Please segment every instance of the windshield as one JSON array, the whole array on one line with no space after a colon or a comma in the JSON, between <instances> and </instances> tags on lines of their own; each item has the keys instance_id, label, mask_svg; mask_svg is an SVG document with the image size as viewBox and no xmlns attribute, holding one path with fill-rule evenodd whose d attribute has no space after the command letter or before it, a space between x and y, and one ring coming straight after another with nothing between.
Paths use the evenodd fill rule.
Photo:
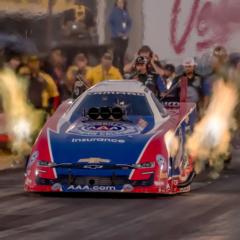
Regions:
<instances>
[{"instance_id":1,"label":"windshield","mask_svg":"<svg viewBox=\"0 0 240 240\"><path fill-rule=\"evenodd\" d=\"M127 94L120 93L116 93L110 92L112 93L91 93L86 96L78 106L73 114L73 118L75 119L74 115L75 116L79 115L83 116L84 112L88 112L89 109L95 107L95 108L104 107L121 107L124 111L127 116L152 116L152 112L150 107L144 94L132 93L125 93Z\"/></svg>"}]
</instances>

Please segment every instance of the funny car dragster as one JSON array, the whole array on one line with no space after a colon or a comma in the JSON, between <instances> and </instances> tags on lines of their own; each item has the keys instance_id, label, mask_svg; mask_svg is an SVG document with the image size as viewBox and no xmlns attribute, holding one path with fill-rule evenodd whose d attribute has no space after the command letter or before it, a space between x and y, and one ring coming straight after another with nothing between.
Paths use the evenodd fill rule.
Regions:
<instances>
[{"instance_id":1,"label":"funny car dragster","mask_svg":"<svg viewBox=\"0 0 240 240\"><path fill-rule=\"evenodd\" d=\"M89 89L74 101L68 101L62 104L57 111L46 123L33 147L27 166L25 176L25 190L29 192L116 192L174 194L189 191L194 173L192 160L185 150L186 133L189 123L189 116L195 108L195 104L187 103L171 103L165 108L148 89L139 82L132 80L122 81L105 81ZM179 146L176 154L172 157L168 136L171 131L179 140Z\"/></svg>"},{"instance_id":2,"label":"funny car dragster","mask_svg":"<svg viewBox=\"0 0 240 240\"><path fill-rule=\"evenodd\" d=\"M6 114L4 113L2 104L1 95L0 98L0 146L6 145L8 144L10 140L7 132L7 125Z\"/></svg>"}]
</instances>

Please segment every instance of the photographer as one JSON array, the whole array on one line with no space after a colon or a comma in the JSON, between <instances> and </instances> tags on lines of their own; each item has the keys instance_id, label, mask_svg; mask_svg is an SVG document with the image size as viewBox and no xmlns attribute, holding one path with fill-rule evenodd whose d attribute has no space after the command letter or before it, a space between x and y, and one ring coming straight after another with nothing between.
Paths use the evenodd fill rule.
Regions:
<instances>
[{"instance_id":1,"label":"photographer","mask_svg":"<svg viewBox=\"0 0 240 240\"><path fill-rule=\"evenodd\" d=\"M135 63L137 58L140 56L140 57L144 57L147 61L148 70L162 76L164 75L164 71L161 66L159 59L157 55L153 53L152 49L149 46L145 45L140 48L132 62L131 62L124 67L124 73L128 73L132 72L137 69L136 68Z\"/></svg>"},{"instance_id":2,"label":"photographer","mask_svg":"<svg viewBox=\"0 0 240 240\"><path fill-rule=\"evenodd\" d=\"M140 56L136 59L135 64L135 70L130 74L130 78L135 79L141 82L153 92L157 98L159 98L161 91L161 87L162 81L160 76L154 72L151 71L151 69L149 69L148 60L145 58L141 56Z\"/></svg>"},{"instance_id":3,"label":"photographer","mask_svg":"<svg viewBox=\"0 0 240 240\"><path fill-rule=\"evenodd\" d=\"M69 92L73 92L73 98L75 98L81 95L84 91L90 87L90 85L88 81L86 80L86 76L90 69L91 69L88 65L88 60L85 54L81 53L80 53L78 54L77 54L74 60L74 64L68 68L66 76L67 80L67 85Z\"/></svg>"}]
</instances>

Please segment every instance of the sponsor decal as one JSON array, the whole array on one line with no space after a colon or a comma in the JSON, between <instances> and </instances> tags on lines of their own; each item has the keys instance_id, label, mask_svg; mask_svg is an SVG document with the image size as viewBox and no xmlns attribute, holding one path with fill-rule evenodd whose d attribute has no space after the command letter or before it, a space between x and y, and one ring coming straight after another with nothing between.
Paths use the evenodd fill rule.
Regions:
<instances>
[{"instance_id":1,"label":"sponsor decal","mask_svg":"<svg viewBox=\"0 0 240 240\"><path fill-rule=\"evenodd\" d=\"M140 133L142 129L138 126L133 125L129 124L125 124L113 122L93 122L91 123L86 123L76 126L68 131L68 133L77 134L84 136L93 136L104 137L123 136L139 134Z\"/></svg>"},{"instance_id":2,"label":"sponsor decal","mask_svg":"<svg viewBox=\"0 0 240 240\"><path fill-rule=\"evenodd\" d=\"M123 191L126 192L130 192L135 188L130 184L125 184L123 187Z\"/></svg>"},{"instance_id":3,"label":"sponsor decal","mask_svg":"<svg viewBox=\"0 0 240 240\"><path fill-rule=\"evenodd\" d=\"M142 130L146 128L148 126L148 122L141 118L141 120L140 118L137 124Z\"/></svg>"},{"instance_id":4,"label":"sponsor decal","mask_svg":"<svg viewBox=\"0 0 240 240\"><path fill-rule=\"evenodd\" d=\"M62 190L62 185L60 183L56 183L52 185L51 190L53 191L57 191Z\"/></svg>"},{"instance_id":5,"label":"sponsor decal","mask_svg":"<svg viewBox=\"0 0 240 240\"><path fill-rule=\"evenodd\" d=\"M134 92L126 92L110 91L100 91L102 92L97 92L89 93L89 95L103 95L114 94L118 95L117 94L125 95L138 96L144 96L144 93Z\"/></svg>"},{"instance_id":6,"label":"sponsor decal","mask_svg":"<svg viewBox=\"0 0 240 240\"><path fill-rule=\"evenodd\" d=\"M29 159L28 166L29 167L31 167L36 160L37 160L39 155L39 151L34 151L30 157Z\"/></svg>"},{"instance_id":7,"label":"sponsor decal","mask_svg":"<svg viewBox=\"0 0 240 240\"><path fill-rule=\"evenodd\" d=\"M166 160L163 155L158 154L156 157L156 160L160 168L160 173L159 175L160 179L167 179L168 177L167 165Z\"/></svg>"},{"instance_id":8,"label":"sponsor decal","mask_svg":"<svg viewBox=\"0 0 240 240\"><path fill-rule=\"evenodd\" d=\"M114 191L116 190L115 186L90 186L86 185L82 186L80 185L74 186L76 185L71 185L66 189L69 191L104 191L102 192L107 191Z\"/></svg>"},{"instance_id":9,"label":"sponsor decal","mask_svg":"<svg viewBox=\"0 0 240 240\"><path fill-rule=\"evenodd\" d=\"M165 181L154 181L154 185L158 187L161 187L165 185L166 184Z\"/></svg>"},{"instance_id":10,"label":"sponsor decal","mask_svg":"<svg viewBox=\"0 0 240 240\"><path fill-rule=\"evenodd\" d=\"M72 141L72 143L79 143L94 142L110 143L117 143L121 144L125 143L125 140L121 139L117 139L103 138L73 138Z\"/></svg>"},{"instance_id":11,"label":"sponsor decal","mask_svg":"<svg viewBox=\"0 0 240 240\"><path fill-rule=\"evenodd\" d=\"M82 163L96 164L101 163L109 163L112 161L108 159L96 158L87 158L85 159L81 159L77 162Z\"/></svg>"},{"instance_id":12,"label":"sponsor decal","mask_svg":"<svg viewBox=\"0 0 240 240\"><path fill-rule=\"evenodd\" d=\"M158 154L156 157L156 160L159 165L160 166L164 164L165 163L165 159L163 155Z\"/></svg>"}]
</instances>

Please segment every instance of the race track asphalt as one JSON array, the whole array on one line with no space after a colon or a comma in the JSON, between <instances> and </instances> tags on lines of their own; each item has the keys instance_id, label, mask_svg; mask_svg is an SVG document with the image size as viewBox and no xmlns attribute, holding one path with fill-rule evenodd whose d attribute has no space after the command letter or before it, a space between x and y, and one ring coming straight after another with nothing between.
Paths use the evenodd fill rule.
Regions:
<instances>
[{"instance_id":1,"label":"race track asphalt","mask_svg":"<svg viewBox=\"0 0 240 240\"><path fill-rule=\"evenodd\" d=\"M141 196L93 194L61 195L51 195L44 196L36 194L28 194L23 192L23 174L22 170L1 171L0 176L0 239L21 240L75 240L73 239L86 240L100 239L107 240L149 239L168 240L174 239L189 240L240 240L240 163L237 162L238 154L237 154L232 165L229 170L225 171L217 181L211 181L205 178L199 179L194 182L192 192L176 196Z\"/></svg>"}]
</instances>

